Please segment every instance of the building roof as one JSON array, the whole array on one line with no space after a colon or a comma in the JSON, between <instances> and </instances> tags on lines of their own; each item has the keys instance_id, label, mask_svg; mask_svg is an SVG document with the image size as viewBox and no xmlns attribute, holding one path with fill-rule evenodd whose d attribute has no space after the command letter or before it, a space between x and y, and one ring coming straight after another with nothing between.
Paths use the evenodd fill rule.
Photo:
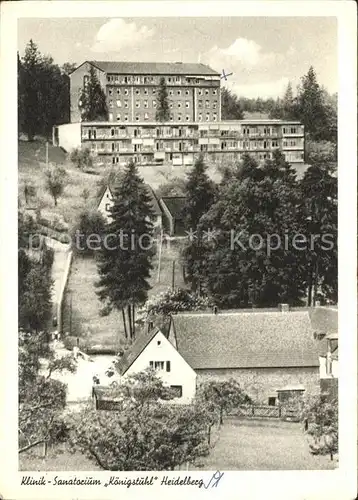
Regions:
<instances>
[{"instance_id":1,"label":"building roof","mask_svg":"<svg viewBox=\"0 0 358 500\"><path fill-rule=\"evenodd\" d=\"M309 310L313 331L318 334L322 334L326 335L331 334L338 334L338 309L334 307L328 307L321 306L317 307L311 308Z\"/></svg>"},{"instance_id":2,"label":"building roof","mask_svg":"<svg viewBox=\"0 0 358 500\"><path fill-rule=\"evenodd\" d=\"M150 202L151 208L155 216L161 216L162 212L160 208L158 200L153 190L149 184L144 184L145 187L150 198ZM102 187L102 188L99 193L98 197L97 206L98 207L108 187L109 191L110 190L112 197L115 189L115 183L107 186Z\"/></svg>"},{"instance_id":3,"label":"building roof","mask_svg":"<svg viewBox=\"0 0 358 500\"><path fill-rule=\"evenodd\" d=\"M254 312L246 313L192 314L180 314L173 316L172 321L178 350L185 360L195 369L287 367L319 367L319 343L314 339L308 310L291 312Z\"/></svg>"},{"instance_id":4,"label":"building roof","mask_svg":"<svg viewBox=\"0 0 358 500\"><path fill-rule=\"evenodd\" d=\"M124 375L125 373L139 356L146 347L150 342L157 334L160 330L158 328L154 328L147 334L143 333L139 335L131 346L129 350L125 352L116 365L117 370L119 371L121 375Z\"/></svg>"},{"instance_id":5,"label":"building roof","mask_svg":"<svg viewBox=\"0 0 358 500\"><path fill-rule=\"evenodd\" d=\"M161 200L166 206L173 217L174 218L179 220L182 219L183 215L183 209L185 205L186 197L180 196L170 196L168 197L162 197Z\"/></svg>"},{"instance_id":6,"label":"building roof","mask_svg":"<svg viewBox=\"0 0 358 500\"><path fill-rule=\"evenodd\" d=\"M94 60L89 62L99 69L107 73L134 74L172 75L215 76L220 76L220 73L219 73L208 66L200 63L165 62L133 62L111 61L98 61Z\"/></svg>"}]
</instances>

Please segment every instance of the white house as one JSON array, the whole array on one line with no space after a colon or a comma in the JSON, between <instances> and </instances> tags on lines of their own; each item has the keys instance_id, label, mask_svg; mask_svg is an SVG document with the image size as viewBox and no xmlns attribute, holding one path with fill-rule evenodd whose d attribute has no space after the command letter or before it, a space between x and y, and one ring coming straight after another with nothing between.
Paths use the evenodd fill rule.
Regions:
<instances>
[{"instance_id":1,"label":"white house","mask_svg":"<svg viewBox=\"0 0 358 500\"><path fill-rule=\"evenodd\" d=\"M113 205L113 200L114 186L108 185L101 191L98 202L97 209L103 216L108 224L111 220L110 210ZM150 203L153 214L152 222L155 229L161 229L162 225L162 211L160 208L159 203L154 192L148 184L144 184L145 188L146 189L150 199Z\"/></svg>"},{"instance_id":2,"label":"white house","mask_svg":"<svg viewBox=\"0 0 358 500\"><path fill-rule=\"evenodd\" d=\"M123 356L120 363L120 371L121 379L152 367L163 380L164 385L169 386L176 391L177 395L175 399L175 403L181 403L185 404L189 403L195 395L196 389L196 373L161 332L159 329L154 329L147 335L143 335L137 338L133 344L129 353Z\"/></svg>"}]
</instances>

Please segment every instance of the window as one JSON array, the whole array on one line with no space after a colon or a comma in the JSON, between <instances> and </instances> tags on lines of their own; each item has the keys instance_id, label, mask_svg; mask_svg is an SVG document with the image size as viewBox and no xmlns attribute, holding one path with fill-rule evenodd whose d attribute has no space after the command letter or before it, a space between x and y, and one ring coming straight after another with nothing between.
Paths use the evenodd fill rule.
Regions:
<instances>
[{"instance_id":1,"label":"window","mask_svg":"<svg viewBox=\"0 0 358 500\"><path fill-rule=\"evenodd\" d=\"M152 93L154 96L156 94L156 90L157 89L153 88Z\"/></svg>"},{"instance_id":2,"label":"window","mask_svg":"<svg viewBox=\"0 0 358 500\"><path fill-rule=\"evenodd\" d=\"M213 121L217 121L217 117L216 113L213 113Z\"/></svg>"},{"instance_id":3,"label":"window","mask_svg":"<svg viewBox=\"0 0 358 500\"><path fill-rule=\"evenodd\" d=\"M123 79L124 84L125 83L129 83L128 78L126 75Z\"/></svg>"},{"instance_id":4,"label":"window","mask_svg":"<svg viewBox=\"0 0 358 500\"><path fill-rule=\"evenodd\" d=\"M111 145L112 153L115 149L115 143L112 143Z\"/></svg>"},{"instance_id":5,"label":"window","mask_svg":"<svg viewBox=\"0 0 358 500\"><path fill-rule=\"evenodd\" d=\"M181 104L182 103L178 102L178 108L181 108Z\"/></svg>"},{"instance_id":6,"label":"window","mask_svg":"<svg viewBox=\"0 0 358 500\"><path fill-rule=\"evenodd\" d=\"M113 108L113 102L111 99L109 102L109 108Z\"/></svg>"},{"instance_id":7,"label":"window","mask_svg":"<svg viewBox=\"0 0 358 500\"><path fill-rule=\"evenodd\" d=\"M136 83L140 83L140 76L136 76L135 79L135 81Z\"/></svg>"},{"instance_id":8,"label":"window","mask_svg":"<svg viewBox=\"0 0 358 500\"><path fill-rule=\"evenodd\" d=\"M169 96L173 96L173 90L169 90Z\"/></svg>"},{"instance_id":9,"label":"window","mask_svg":"<svg viewBox=\"0 0 358 500\"><path fill-rule=\"evenodd\" d=\"M128 114L124 115L124 121L128 121L128 115L126 115Z\"/></svg>"},{"instance_id":10,"label":"window","mask_svg":"<svg viewBox=\"0 0 358 500\"><path fill-rule=\"evenodd\" d=\"M116 102L117 107L121 107L121 102L122 101L118 100Z\"/></svg>"},{"instance_id":11,"label":"window","mask_svg":"<svg viewBox=\"0 0 358 500\"><path fill-rule=\"evenodd\" d=\"M117 95L120 95L121 93L121 89L119 88L117 88Z\"/></svg>"},{"instance_id":12,"label":"window","mask_svg":"<svg viewBox=\"0 0 358 500\"><path fill-rule=\"evenodd\" d=\"M173 102L170 102L169 104L169 108L171 108L172 110L173 106Z\"/></svg>"},{"instance_id":13,"label":"window","mask_svg":"<svg viewBox=\"0 0 358 500\"><path fill-rule=\"evenodd\" d=\"M115 75L115 82L119 82L119 75Z\"/></svg>"},{"instance_id":14,"label":"window","mask_svg":"<svg viewBox=\"0 0 358 500\"><path fill-rule=\"evenodd\" d=\"M206 115L206 121L209 121L210 117L210 115L208 112Z\"/></svg>"},{"instance_id":15,"label":"window","mask_svg":"<svg viewBox=\"0 0 358 500\"><path fill-rule=\"evenodd\" d=\"M181 96L181 90L178 90L177 93L178 96Z\"/></svg>"},{"instance_id":16,"label":"window","mask_svg":"<svg viewBox=\"0 0 358 500\"><path fill-rule=\"evenodd\" d=\"M157 103L154 99L153 104L153 108L156 108L157 104Z\"/></svg>"},{"instance_id":17,"label":"window","mask_svg":"<svg viewBox=\"0 0 358 500\"><path fill-rule=\"evenodd\" d=\"M291 135L292 134L296 134L297 132L297 131L296 127L292 127L290 130Z\"/></svg>"},{"instance_id":18,"label":"window","mask_svg":"<svg viewBox=\"0 0 358 500\"><path fill-rule=\"evenodd\" d=\"M170 388L171 388L173 393L174 393L174 397L182 397L182 386L178 385L171 385Z\"/></svg>"},{"instance_id":19,"label":"window","mask_svg":"<svg viewBox=\"0 0 358 500\"><path fill-rule=\"evenodd\" d=\"M200 121L202 121L202 114L199 114L198 119Z\"/></svg>"},{"instance_id":20,"label":"window","mask_svg":"<svg viewBox=\"0 0 358 500\"><path fill-rule=\"evenodd\" d=\"M146 99L144 102L144 108L148 108L148 102Z\"/></svg>"},{"instance_id":21,"label":"window","mask_svg":"<svg viewBox=\"0 0 358 500\"><path fill-rule=\"evenodd\" d=\"M107 81L110 82L111 80L111 75L107 75Z\"/></svg>"},{"instance_id":22,"label":"window","mask_svg":"<svg viewBox=\"0 0 358 500\"><path fill-rule=\"evenodd\" d=\"M213 101L213 109L216 109L217 107L217 101Z\"/></svg>"},{"instance_id":23,"label":"window","mask_svg":"<svg viewBox=\"0 0 358 500\"><path fill-rule=\"evenodd\" d=\"M166 361L166 371L169 372L171 371L171 363L170 361Z\"/></svg>"},{"instance_id":24,"label":"window","mask_svg":"<svg viewBox=\"0 0 358 500\"><path fill-rule=\"evenodd\" d=\"M111 135L113 138L115 131L114 133L114 129L111 129Z\"/></svg>"},{"instance_id":25,"label":"window","mask_svg":"<svg viewBox=\"0 0 358 500\"><path fill-rule=\"evenodd\" d=\"M121 115L119 114L117 114L117 121L120 121L121 117Z\"/></svg>"},{"instance_id":26,"label":"window","mask_svg":"<svg viewBox=\"0 0 358 500\"><path fill-rule=\"evenodd\" d=\"M144 120L148 120L149 118L148 113L145 113L144 116Z\"/></svg>"},{"instance_id":27,"label":"window","mask_svg":"<svg viewBox=\"0 0 358 500\"><path fill-rule=\"evenodd\" d=\"M203 102L204 101L200 100L198 102L198 108L202 108L203 106Z\"/></svg>"},{"instance_id":28,"label":"window","mask_svg":"<svg viewBox=\"0 0 358 500\"><path fill-rule=\"evenodd\" d=\"M170 121L173 121L173 115L170 115Z\"/></svg>"},{"instance_id":29,"label":"window","mask_svg":"<svg viewBox=\"0 0 358 500\"><path fill-rule=\"evenodd\" d=\"M140 90L138 89L136 89L135 93L137 94L135 95L140 95Z\"/></svg>"},{"instance_id":30,"label":"window","mask_svg":"<svg viewBox=\"0 0 358 500\"><path fill-rule=\"evenodd\" d=\"M124 107L127 108L128 108L128 100L125 100L124 103Z\"/></svg>"},{"instance_id":31,"label":"window","mask_svg":"<svg viewBox=\"0 0 358 500\"><path fill-rule=\"evenodd\" d=\"M213 89L212 93L213 95L217 95L217 90L215 89Z\"/></svg>"},{"instance_id":32,"label":"window","mask_svg":"<svg viewBox=\"0 0 358 500\"><path fill-rule=\"evenodd\" d=\"M205 103L206 108L210 108L210 101L208 100L206 100Z\"/></svg>"},{"instance_id":33,"label":"window","mask_svg":"<svg viewBox=\"0 0 358 500\"><path fill-rule=\"evenodd\" d=\"M154 368L156 370L164 370L164 361L150 361L149 366L151 367L149 368Z\"/></svg>"},{"instance_id":34,"label":"window","mask_svg":"<svg viewBox=\"0 0 358 500\"><path fill-rule=\"evenodd\" d=\"M203 93L202 89L199 89L198 91L198 95L201 96L203 95Z\"/></svg>"},{"instance_id":35,"label":"window","mask_svg":"<svg viewBox=\"0 0 358 500\"><path fill-rule=\"evenodd\" d=\"M113 113L109 113L109 121L113 121Z\"/></svg>"},{"instance_id":36,"label":"window","mask_svg":"<svg viewBox=\"0 0 358 500\"><path fill-rule=\"evenodd\" d=\"M135 107L138 108L140 107L140 102L138 99L135 104Z\"/></svg>"},{"instance_id":37,"label":"window","mask_svg":"<svg viewBox=\"0 0 358 500\"><path fill-rule=\"evenodd\" d=\"M179 83L180 83L181 79L180 76L176 76L175 79L176 82Z\"/></svg>"},{"instance_id":38,"label":"window","mask_svg":"<svg viewBox=\"0 0 358 500\"><path fill-rule=\"evenodd\" d=\"M83 78L83 86L86 86L88 84L89 80L89 76L87 75L86 74Z\"/></svg>"},{"instance_id":39,"label":"window","mask_svg":"<svg viewBox=\"0 0 358 500\"><path fill-rule=\"evenodd\" d=\"M148 90L146 87L144 90L144 95L148 95Z\"/></svg>"},{"instance_id":40,"label":"window","mask_svg":"<svg viewBox=\"0 0 358 500\"><path fill-rule=\"evenodd\" d=\"M185 93L186 96L190 95L189 94L189 90L186 90Z\"/></svg>"},{"instance_id":41,"label":"window","mask_svg":"<svg viewBox=\"0 0 358 500\"><path fill-rule=\"evenodd\" d=\"M190 102L188 101L185 102L185 107L188 108L190 107Z\"/></svg>"},{"instance_id":42,"label":"window","mask_svg":"<svg viewBox=\"0 0 358 500\"><path fill-rule=\"evenodd\" d=\"M136 115L135 118L136 121L139 121L139 115Z\"/></svg>"},{"instance_id":43,"label":"window","mask_svg":"<svg viewBox=\"0 0 358 500\"><path fill-rule=\"evenodd\" d=\"M112 96L113 92L113 90L114 89L110 88L108 90L108 95L111 96Z\"/></svg>"},{"instance_id":44,"label":"window","mask_svg":"<svg viewBox=\"0 0 358 500\"><path fill-rule=\"evenodd\" d=\"M128 89L124 89L124 95L126 95L127 97L128 93Z\"/></svg>"},{"instance_id":45,"label":"window","mask_svg":"<svg viewBox=\"0 0 358 500\"><path fill-rule=\"evenodd\" d=\"M268 405L271 406L275 406L276 402L276 397L269 397L268 400Z\"/></svg>"},{"instance_id":46,"label":"window","mask_svg":"<svg viewBox=\"0 0 358 500\"><path fill-rule=\"evenodd\" d=\"M168 82L172 82L172 78L170 77L168 77Z\"/></svg>"},{"instance_id":47,"label":"window","mask_svg":"<svg viewBox=\"0 0 358 500\"><path fill-rule=\"evenodd\" d=\"M208 95L209 95L209 89L205 89L205 94Z\"/></svg>"},{"instance_id":48,"label":"window","mask_svg":"<svg viewBox=\"0 0 358 500\"><path fill-rule=\"evenodd\" d=\"M186 121L190 121L190 116L188 115L186 115Z\"/></svg>"}]
</instances>

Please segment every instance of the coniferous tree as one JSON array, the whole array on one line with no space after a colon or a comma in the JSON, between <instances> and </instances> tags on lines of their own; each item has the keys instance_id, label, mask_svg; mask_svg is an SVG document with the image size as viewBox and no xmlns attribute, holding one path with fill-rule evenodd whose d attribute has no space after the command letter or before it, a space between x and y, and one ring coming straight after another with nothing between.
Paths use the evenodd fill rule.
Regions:
<instances>
[{"instance_id":1,"label":"coniferous tree","mask_svg":"<svg viewBox=\"0 0 358 500\"><path fill-rule=\"evenodd\" d=\"M93 121L108 121L108 111L105 94L98 79L95 68L91 65L90 69L88 82L84 86L81 93L80 101L80 108L82 121L88 122Z\"/></svg>"},{"instance_id":2,"label":"coniferous tree","mask_svg":"<svg viewBox=\"0 0 358 500\"><path fill-rule=\"evenodd\" d=\"M244 118L243 111L241 107L240 101L235 94L228 89L224 87L221 90L221 120L240 120Z\"/></svg>"},{"instance_id":3,"label":"coniferous tree","mask_svg":"<svg viewBox=\"0 0 358 500\"><path fill-rule=\"evenodd\" d=\"M41 116L39 112L41 108L42 64L41 55L36 44L31 39L26 47L21 69L20 76L22 79L21 85L22 89L21 98L24 104L22 122L22 126L30 141L34 139L35 134L41 132Z\"/></svg>"},{"instance_id":4,"label":"coniferous tree","mask_svg":"<svg viewBox=\"0 0 358 500\"><path fill-rule=\"evenodd\" d=\"M299 118L302 122L304 124L306 133L309 133L311 140L317 140L324 139L327 132L328 122L327 115L327 111L324 104L323 93L318 83L316 73L313 67L311 66L307 74L302 79L301 84L298 89L297 102L297 111Z\"/></svg>"},{"instance_id":5,"label":"coniferous tree","mask_svg":"<svg viewBox=\"0 0 358 500\"><path fill-rule=\"evenodd\" d=\"M148 282L151 268L153 227L151 220L153 215L148 194L143 181L139 176L136 167L132 161L126 169L120 183L114 190L114 201L111 211L112 222L108 224L106 236L98 256L98 264L99 280L97 284L98 289L97 293L100 299L108 304L109 308L115 308L122 311L122 315L125 334L132 339L135 337L135 313L136 307L145 303L150 286Z\"/></svg>"},{"instance_id":6,"label":"coniferous tree","mask_svg":"<svg viewBox=\"0 0 358 500\"><path fill-rule=\"evenodd\" d=\"M214 201L215 195L215 185L206 172L207 170L203 157L201 156L195 163L193 167L188 173L185 188L185 195L186 199L183 211L185 226L189 229L195 230L203 214L207 212Z\"/></svg>"},{"instance_id":7,"label":"coniferous tree","mask_svg":"<svg viewBox=\"0 0 358 500\"><path fill-rule=\"evenodd\" d=\"M169 121L170 115L169 104L168 99L168 95L164 77L161 77L159 85L157 103L156 113L155 117L156 121L163 122Z\"/></svg>"}]
</instances>

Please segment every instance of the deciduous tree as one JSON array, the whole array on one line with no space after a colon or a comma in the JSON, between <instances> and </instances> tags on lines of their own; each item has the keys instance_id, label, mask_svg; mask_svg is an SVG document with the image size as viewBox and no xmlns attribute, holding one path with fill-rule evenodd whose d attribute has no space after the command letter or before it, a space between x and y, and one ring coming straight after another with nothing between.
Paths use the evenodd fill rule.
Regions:
<instances>
[{"instance_id":1,"label":"deciduous tree","mask_svg":"<svg viewBox=\"0 0 358 500\"><path fill-rule=\"evenodd\" d=\"M54 201L54 205L57 206L58 199L63 193L68 179L66 171L63 167L56 166L52 166L52 167L45 171L45 186L47 190L52 197Z\"/></svg>"}]
</instances>

